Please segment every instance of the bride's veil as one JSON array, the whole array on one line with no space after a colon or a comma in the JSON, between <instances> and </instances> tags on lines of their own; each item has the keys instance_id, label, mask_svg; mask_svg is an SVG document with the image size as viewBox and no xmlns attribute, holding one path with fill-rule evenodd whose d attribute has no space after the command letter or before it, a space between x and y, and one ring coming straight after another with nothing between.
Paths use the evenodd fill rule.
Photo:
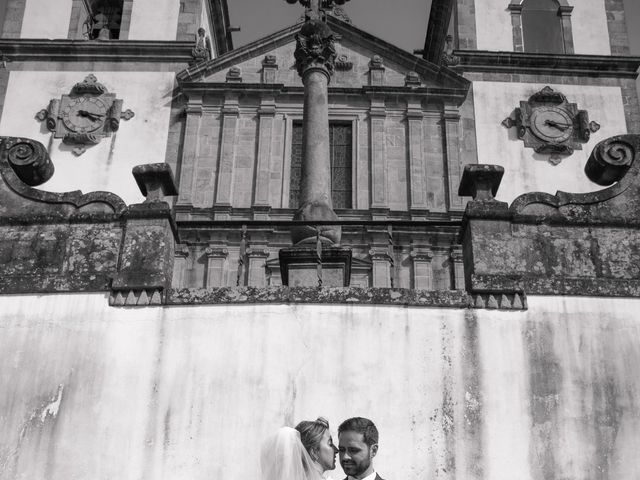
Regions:
<instances>
[{"instance_id":1,"label":"bride's veil","mask_svg":"<svg viewBox=\"0 0 640 480\"><path fill-rule=\"evenodd\" d=\"M274 434L267 438L263 444L261 452L261 460L262 480L318 480L322 478L319 472L315 469L311 458L301 442L299 432L293 428L287 427L282 427Z\"/></svg>"}]
</instances>

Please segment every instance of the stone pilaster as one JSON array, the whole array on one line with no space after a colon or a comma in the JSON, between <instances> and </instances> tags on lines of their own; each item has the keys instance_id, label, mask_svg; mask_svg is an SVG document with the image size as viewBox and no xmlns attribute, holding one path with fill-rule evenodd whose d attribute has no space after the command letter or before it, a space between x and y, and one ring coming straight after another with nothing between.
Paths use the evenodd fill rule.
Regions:
<instances>
[{"instance_id":1,"label":"stone pilaster","mask_svg":"<svg viewBox=\"0 0 640 480\"><path fill-rule=\"evenodd\" d=\"M450 255L451 260L453 269L453 282L454 280L453 288L456 290L465 290L464 268L462 246L457 246L452 248Z\"/></svg>"},{"instance_id":2,"label":"stone pilaster","mask_svg":"<svg viewBox=\"0 0 640 480\"><path fill-rule=\"evenodd\" d=\"M566 5L561 5L558 12L561 18L562 26L562 31L564 47L564 54L572 54L575 52L573 39L571 19L571 14L574 7Z\"/></svg>"},{"instance_id":3,"label":"stone pilaster","mask_svg":"<svg viewBox=\"0 0 640 480\"><path fill-rule=\"evenodd\" d=\"M181 288L188 287L187 274L187 270L189 270L189 259L190 251L187 245L176 245L174 256L174 262L172 284L172 288Z\"/></svg>"},{"instance_id":4,"label":"stone pilaster","mask_svg":"<svg viewBox=\"0 0 640 480\"><path fill-rule=\"evenodd\" d=\"M252 246L245 251L248 259L248 286L262 287L266 286L266 262L270 252L266 246Z\"/></svg>"},{"instance_id":5,"label":"stone pilaster","mask_svg":"<svg viewBox=\"0 0 640 480\"><path fill-rule=\"evenodd\" d=\"M457 195L458 187L462 177L462 161L460 151L460 120L461 116L457 107L453 105L445 105L443 114L444 130L446 145L446 157L448 188L448 207L450 211L464 211L464 205L463 199Z\"/></svg>"},{"instance_id":6,"label":"stone pilaster","mask_svg":"<svg viewBox=\"0 0 640 480\"><path fill-rule=\"evenodd\" d=\"M410 176L408 184L410 201L409 208L412 219L426 219L428 205L427 204L426 177L425 166L423 154L423 114L420 100L410 100L407 105L407 116L409 139L409 168Z\"/></svg>"},{"instance_id":7,"label":"stone pilaster","mask_svg":"<svg viewBox=\"0 0 640 480\"><path fill-rule=\"evenodd\" d=\"M274 119L276 111L276 106L274 96L267 96L262 98L260 107L258 111L259 132L258 137L258 154L257 165L255 173L255 188L253 205L263 211L270 209L270 188L271 166L270 168L272 147Z\"/></svg>"},{"instance_id":8,"label":"stone pilaster","mask_svg":"<svg viewBox=\"0 0 640 480\"><path fill-rule=\"evenodd\" d=\"M372 286L375 287L388 288L392 287L391 270L393 260L389 254L388 249L384 248L375 247L369 250L369 254L372 262Z\"/></svg>"},{"instance_id":9,"label":"stone pilaster","mask_svg":"<svg viewBox=\"0 0 640 480\"><path fill-rule=\"evenodd\" d=\"M432 260L434 256L433 252L429 249L415 249L410 252L410 256L413 262L413 289L434 290Z\"/></svg>"},{"instance_id":10,"label":"stone pilaster","mask_svg":"<svg viewBox=\"0 0 640 480\"><path fill-rule=\"evenodd\" d=\"M193 191L195 175L195 169L198 153L198 141L200 134L200 128L203 111L203 101L202 96L192 96L185 108L186 116L185 134L184 138L180 178L180 184L178 201L178 205L191 205L193 201Z\"/></svg>"},{"instance_id":11,"label":"stone pilaster","mask_svg":"<svg viewBox=\"0 0 640 480\"><path fill-rule=\"evenodd\" d=\"M389 209L388 192L388 172L385 151L385 129L386 111L384 97L372 97L369 113L370 120L371 160L371 175L372 209Z\"/></svg>"},{"instance_id":12,"label":"stone pilaster","mask_svg":"<svg viewBox=\"0 0 640 480\"><path fill-rule=\"evenodd\" d=\"M215 206L230 207L232 200L233 171L234 167L235 155L236 136L239 118L239 107L237 94L229 93L225 98L225 102L222 111L222 134L218 174L218 182L216 191Z\"/></svg>"},{"instance_id":13,"label":"stone pilaster","mask_svg":"<svg viewBox=\"0 0 640 480\"><path fill-rule=\"evenodd\" d=\"M229 251L226 247L220 246L214 246L212 245L205 249L205 253L207 260L206 287L221 287L226 285L225 279L227 259Z\"/></svg>"}]
</instances>

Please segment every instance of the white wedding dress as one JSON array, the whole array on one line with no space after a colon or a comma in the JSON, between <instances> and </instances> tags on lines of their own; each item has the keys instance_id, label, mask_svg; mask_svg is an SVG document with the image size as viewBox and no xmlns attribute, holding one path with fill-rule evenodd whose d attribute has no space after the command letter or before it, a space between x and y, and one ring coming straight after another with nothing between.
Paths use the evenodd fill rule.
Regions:
<instances>
[{"instance_id":1,"label":"white wedding dress","mask_svg":"<svg viewBox=\"0 0 640 480\"><path fill-rule=\"evenodd\" d=\"M293 428L283 427L264 441L261 452L261 465L262 475L261 480L324 480L318 464L313 461L301 442L299 432Z\"/></svg>"}]
</instances>

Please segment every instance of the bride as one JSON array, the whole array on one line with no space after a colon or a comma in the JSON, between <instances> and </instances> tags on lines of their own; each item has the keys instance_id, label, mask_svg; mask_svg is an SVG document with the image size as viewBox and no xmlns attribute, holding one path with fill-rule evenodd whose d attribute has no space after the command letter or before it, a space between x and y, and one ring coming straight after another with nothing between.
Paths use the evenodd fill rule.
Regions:
<instances>
[{"instance_id":1,"label":"bride","mask_svg":"<svg viewBox=\"0 0 640 480\"><path fill-rule=\"evenodd\" d=\"M333 444L329 429L329 422L320 416L316 421L302 421L295 428L283 427L265 441L262 448L261 455L262 480L322 480L324 471L335 469L337 449Z\"/></svg>"}]
</instances>

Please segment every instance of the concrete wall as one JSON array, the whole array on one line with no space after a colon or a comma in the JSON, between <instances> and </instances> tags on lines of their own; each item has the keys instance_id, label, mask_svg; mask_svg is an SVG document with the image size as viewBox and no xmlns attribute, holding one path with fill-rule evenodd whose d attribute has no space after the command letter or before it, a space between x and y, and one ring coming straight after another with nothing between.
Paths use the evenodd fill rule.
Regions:
<instances>
[{"instance_id":1,"label":"concrete wall","mask_svg":"<svg viewBox=\"0 0 640 480\"><path fill-rule=\"evenodd\" d=\"M178 19L180 7L180 2L173 0L135 0L133 4L133 9L131 15L131 22L128 39L133 40L176 40L176 34L178 26Z\"/></svg>"},{"instance_id":2,"label":"concrete wall","mask_svg":"<svg viewBox=\"0 0 640 480\"><path fill-rule=\"evenodd\" d=\"M119 131L102 140L100 144L91 147L79 157L74 155L70 146L64 144L34 118L36 113L47 106L50 100L69 92L74 84L84 79L91 72L67 71L11 71L2 117L0 121L0 135L29 137L46 145L57 171L51 180L39 188L50 191L61 192L80 189L85 192L100 190L110 191L119 195L128 203L135 203L143 198L131 174L133 166L145 163L164 162L165 155L174 76L173 72L131 72L97 71L93 72L100 82L124 101L124 109L130 109L135 112L135 118L121 122Z\"/></svg>"},{"instance_id":3,"label":"concrete wall","mask_svg":"<svg viewBox=\"0 0 640 480\"><path fill-rule=\"evenodd\" d=\"M500 200L510 202L520 194L533 191L540 191L554 193L558 190L570 192L588 192L603 188L589 181L584 172L584 166L593 148L600 140L626 132L625 116L620 87L556 85L549 84L552 88L565 94L570 102L577 103L579 108L588 110L590 119L596 121L601 125L601 129L593 134L589 142L582 145L582 150L577 150L555 167L548 162L549 155L536 154L532 148L525 148L523 142L517 138L515 127L508 130L500 124L504 119L513 114L514 108L519 107L520 101L525 101L534 93L541 90L546 84L525 84L481 81L473 83L478 149L478 163L501 164L506 170L497 196Z\"/></svg>"},{"instance_id":4,"label":"concrete wall","mask_svg":"<svg viewBox=\"0 0 640 480\"><path fill-rule=\"evenodd\" d=\"M611 55L611 51L604 0L582 0L569 3L574 7L571 17L575 54ZM475 2L475 25L477 36L477 49L493 51L514 51L511 14L507 9L509 0L483 0Z\"/></svg>"},{"instance_id":5,"label":"concrete wall","mask_svg":"<svg viewBox=\"0 0 640 480\"><path fill-rule=\"evenodd\" d=\"M26 2L20 38L35 38L66 39L68 36L72 4L73 0L26 0Z\"/></svg>"},{"instance_id":6,"label":"concrete wall","mask_svg":"<svg viewBox=\"0 0 640 480\"><path fill-rule=\"evenodd\" d=\"M107 307L106 296L99 294L0 297L0 360L4 366L0 378L0 478L66 479L71 478L169 479L257 478L260 441L280 426L325 414L332 421L333 435L340 420L352 415L369 416L382 432L376 467L383 476L416 480L424 478L466 479L637 478L640 473L637 451L640 447L640 381L634 369L640 360L638 300L546 297L529 298L529 312L474 311L364 306L258 305L117 309ZM339 468L330 476L344 478Z\"/></svg>"}]
</instances>

